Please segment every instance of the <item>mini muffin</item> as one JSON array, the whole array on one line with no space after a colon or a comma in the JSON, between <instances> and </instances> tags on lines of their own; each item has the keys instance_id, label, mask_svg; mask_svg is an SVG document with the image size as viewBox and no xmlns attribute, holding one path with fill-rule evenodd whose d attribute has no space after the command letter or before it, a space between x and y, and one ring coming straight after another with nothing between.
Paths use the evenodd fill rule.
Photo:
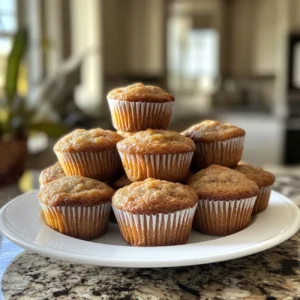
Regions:
<instances>
[{"instance_id":1,"label":"mini muffin","mask_svg":"<svg viewBox=\"0 0 300 300\"><path fill-rule=\"evenodd\" d=\"M206 234L223 236L231 234L246 228L249 224L256 197L259 192L259 188L256 183L250 180L243 174L225 167L213 165L205 169L200 171L194 175L189 179L188 183L197 193L199 198L193 226L198 231Z\"/></svg>"},{"instance_id":2,"label":"mini muffin","mask_svg":"<svg viewBox=\"0 0 300 300\"><path fill-rule=\"evenodd\" d=\"M41 171L39 178L40 188L48 183L66 176L59 162L56 163Z\"/></svg>"},{"instance_id":3,"label":"mini muffin","mask_svg":"<svg viewBox=\"0 0 300 300\"><path fill-rule=\"evenodd\" d=\"M112 183L112 187L116 190L117 190L126 186L130 185L132 183L124 173L123 175Z\"/></svg>"},{"instance_id":4,"label":"mini muffin","mask_svg":"<svg viewBox=\"0 0 300 300\"><path fill-rule=\"evenodd\" d=\"M196 149L193 161L193 166L198 170L205 168L213 164L216 164L228 167L232 167L237 165L241 158L243 150L245 131L242 129L230 124L224 124L217 121L206 120L189 128L182 133L184 136L192 138L196 145Z\"/></svg>"},{"instance_id":5,"label":"mini muffin","mask_svg":"<svg viewBox=\"0 0 300 300\"><path fill-rule=\"evenodd\" d=\"M183 181L187 178L193 154L195 149L195 145L192 139L183 136L176 132L156 129L148 129L148 130L137 132L133 136L126 138L117 144L117 148L119 152L126 174L129 180L134 181L140 181L149 178L154 178L172 181Z\"/></svg>"},{"instance_id":6,"label":"mini muffin","mask_svg":"<svg viewBox=\"0 0 300 300\"><path fill-rule=\"evenodd\" d=\"M191 229L194 215L197 204L197 196L194 190L187 186L177 183L149 178L144 181L137 182L118 190L113 197L112 205L121 233L128 244L136 246L161 246L183 244L187 242Z\"/></svg>"},{"instance_id":7,"label":"mini muffin","mask_svg":"<svg viewBox=\"0 0 300 300\"><path fill-rule=\"evenodd\" d=\"M121 136L114 132L109 130L104 130L100 128L88 130L82 129L78 129L61 138L54 146L54 151L66 175L79 175L99 180L106 181L113 178L121 173L122 167L116 147L117 142L123 139Z\"/></svg>"},{"instance_id":8,"label":"mini muffin","mask_svg":"<svg viewBox=\"0 0 300 300\"><path fill-rule=\"evenodd\" d=\"M113 189L104 183L96 180L87 178L80 176L66 176L49 183L42 188L38 195L39 200L47 223L50 227L59 232L69 236L81 239L90 240L99 237L105 233L107 229L111 206L111 200L114 193Z\"/></svg>"},{"instance_id":9,"label":"mini muffin","mask_svg":"<svg viewBox=\"0 0 300 300\"><path fill-rule=\"evenodd\" d=\"M275 180L275 178L273 174L262 169L263 168L256 167L252 165L244 163L239 163L237 167L233 169L244 174L249 179L253 181L259 186L260 190L260 191L256 199L256 201L253 210L252 215L254 215L263 211L267 208L268 205L271 192L271 187L273 184Z\"/></svg>"},{"instance_id":10,"label":"mini muffin","mask_svg":"<svg viewBox=\"0 0 300 300\"><path fill-rule=\"evenodd\" d=\"M128 86L117 88L109 92L107 96L109 106L112 118L112 122L115 129L127 132L135 132L148 129L148 128L159 129L167 129L170 121L173 107L174 99L173 95L156 86L146 85L140 83L136 83Z\"/></svg>"}]
</instances>

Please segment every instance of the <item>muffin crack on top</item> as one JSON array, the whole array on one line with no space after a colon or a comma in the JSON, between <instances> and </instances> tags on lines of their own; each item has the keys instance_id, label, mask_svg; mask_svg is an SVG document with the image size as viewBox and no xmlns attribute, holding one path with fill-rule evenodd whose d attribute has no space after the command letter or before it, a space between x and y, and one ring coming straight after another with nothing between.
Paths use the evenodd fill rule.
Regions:
<instances>
[{"instance_id":1,"label":"muffin crack on top","mask_svg":"<svg viewBox=\"0 0 300 300\"><path fill-rule=\"evenodd\" d=\"M194 152L196 147L192 139L182 136L178 132L165 130L153 129L146 129L148 130L138 132L131 136L126 138L118 143L117 146L118 150L122 151L126 151L128 153L158 154L171 153L181 153Z\"/></svg>"},{"instance_id":2,"label":"muffin crack on top","mask_svg":"<svg viewBox=\"0 0 300 300\"><path fill-rule=\"evenodd\" d=\"M174 101L173 95L158 87L150 85L145 85L141 83L137 83L124 87L120 87L113 90L108 93L107 98L113 100L120 100L136 102L169 102Z\"/></svg>"},{"instance_id":3,"label":"muffin crack on top","mask_svg":"<svg viewBox=\"0 0 300 300\"><path fill-rule=\"evenodd\" d=\"M227 200L237 200L241 199L250 198L258 195L259 191L259 188L257 184L249 179L243 174L225 167L217 165L212 165L206 169L200 171L192 176L188 181L188 185L195 189L200 199Z\"/></svg>"},{"instance_id":4,"label":"muffin crack on top","mask_svg":"<svg viewBox=\"0 0 300 300\"><path fill-rule=\"evenodd\" d=\"M117 142L118 142L124 138L117 133L110 130L106 130L99 128L89 130L81 129L77 129L68 134L63 137L55 144L54 149L55 152L81 151L90 152L88 151L104 150L108 149L115 148Z\"/></svg>"},{"instance_id":5,"label":"muffin crack on top","mask_svg":"<svg viewBox=\"0 0 300 300\"><path fill-rule=\"evenodd\" d=\"M198 124L192 126L186 130L181 133L185 136L191 138L195 141L208 142L224 140L245 136L245 131L238 127L231 124L226 123L222 123L218 121L210 120L206 120Z\"/></svg>"}]
</instances>

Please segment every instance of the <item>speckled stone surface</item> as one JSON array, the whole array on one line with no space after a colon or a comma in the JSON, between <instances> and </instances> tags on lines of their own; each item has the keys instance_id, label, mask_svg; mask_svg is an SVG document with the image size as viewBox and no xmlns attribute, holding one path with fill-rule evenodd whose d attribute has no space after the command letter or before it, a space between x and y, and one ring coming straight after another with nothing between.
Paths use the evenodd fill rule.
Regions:
<instances>
[{"instance_id":1,"label":"speckled stone surface","mask_svg":"<svg viewBox=\"0 0 300 300\"><path fill-rule=\"evenodd\" d=\"M294 237L278 246L255 255L220 263L188 267L161 269L123 269L71 264L26 252L21 253L7 268L2 279L2 291L5 299L116 299L250 299L300 299L300 231ZM289 197L300 206L300 176L292 175L279 175L274 188ZM0 267L4 256L8 261L17 254L20 249L4 239L0 248Z\"/></svg>"}]
</instances>

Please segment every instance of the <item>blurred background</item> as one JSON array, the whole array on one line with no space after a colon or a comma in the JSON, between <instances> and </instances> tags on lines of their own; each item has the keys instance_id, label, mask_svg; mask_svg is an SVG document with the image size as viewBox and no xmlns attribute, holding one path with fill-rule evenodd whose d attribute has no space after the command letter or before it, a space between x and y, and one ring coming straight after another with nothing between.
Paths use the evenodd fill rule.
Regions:
<instances>
[{"instance_id":1,"label":"blurred background","mask_svg":"<svg viewBox=\"0 0 300 300\"><path fill-rule=\"evenodd\" d=\"M258 165L300 165L300 0L85 0L0 0L0 99L3 99L0 114L5 117L7 108L5 89L8 78L7 67L16 31L26 28L26 49L17 74L16 90L11 97L26 104L26 111L34 110L35 125L30 124L23 135L28 140L29 154L26 166L30 168L43 168L55 160L52 150L54 137L64 133L59 126L54 130L50 122L61 125L66 132L77 127L91 128L96 127L112 128L106 98L107 92L112 88L136 82L161 86L175 95L175 108L170 129L181 130L204 119L211 118L235 124L245 129L247 133L243 159ZM12 128L23 128L27 116L20 118L11 118Z\"/></svg>"}]
</instances>

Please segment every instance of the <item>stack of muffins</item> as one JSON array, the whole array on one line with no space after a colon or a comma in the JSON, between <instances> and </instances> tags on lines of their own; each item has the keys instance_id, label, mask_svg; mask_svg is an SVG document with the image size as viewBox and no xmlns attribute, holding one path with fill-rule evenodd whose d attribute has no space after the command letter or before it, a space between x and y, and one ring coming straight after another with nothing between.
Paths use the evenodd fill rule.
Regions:
<instances>
[{"instance_id":1,"label":"stack of muffins","mask_svg":"<svg viewBox=\"0 0 300 300\"><path fill-rule=\"evenodd\" d=\"M59 162L43 171L40 176L41 188L39 198L47 224L53 229L70 236L82 239L94 239L106 233L111 205L121 233L128 244L136 246L158 246L182 244L187 242L192 227L201 233L216 235L228 235L241 230L248 226L252 215L261 212L267 208L274 177L271 173L259 168L240 162L243 150L245 130L229 124L223 124L217 121L205 121L193 126L181 133L167 130L172 113L174 97L160 88L137 83L124 88L118 88L108 93L108 101L115 132L98 128L90 130L78 129L60 139L53 148Z\"/></svg>"}]
</instances>

